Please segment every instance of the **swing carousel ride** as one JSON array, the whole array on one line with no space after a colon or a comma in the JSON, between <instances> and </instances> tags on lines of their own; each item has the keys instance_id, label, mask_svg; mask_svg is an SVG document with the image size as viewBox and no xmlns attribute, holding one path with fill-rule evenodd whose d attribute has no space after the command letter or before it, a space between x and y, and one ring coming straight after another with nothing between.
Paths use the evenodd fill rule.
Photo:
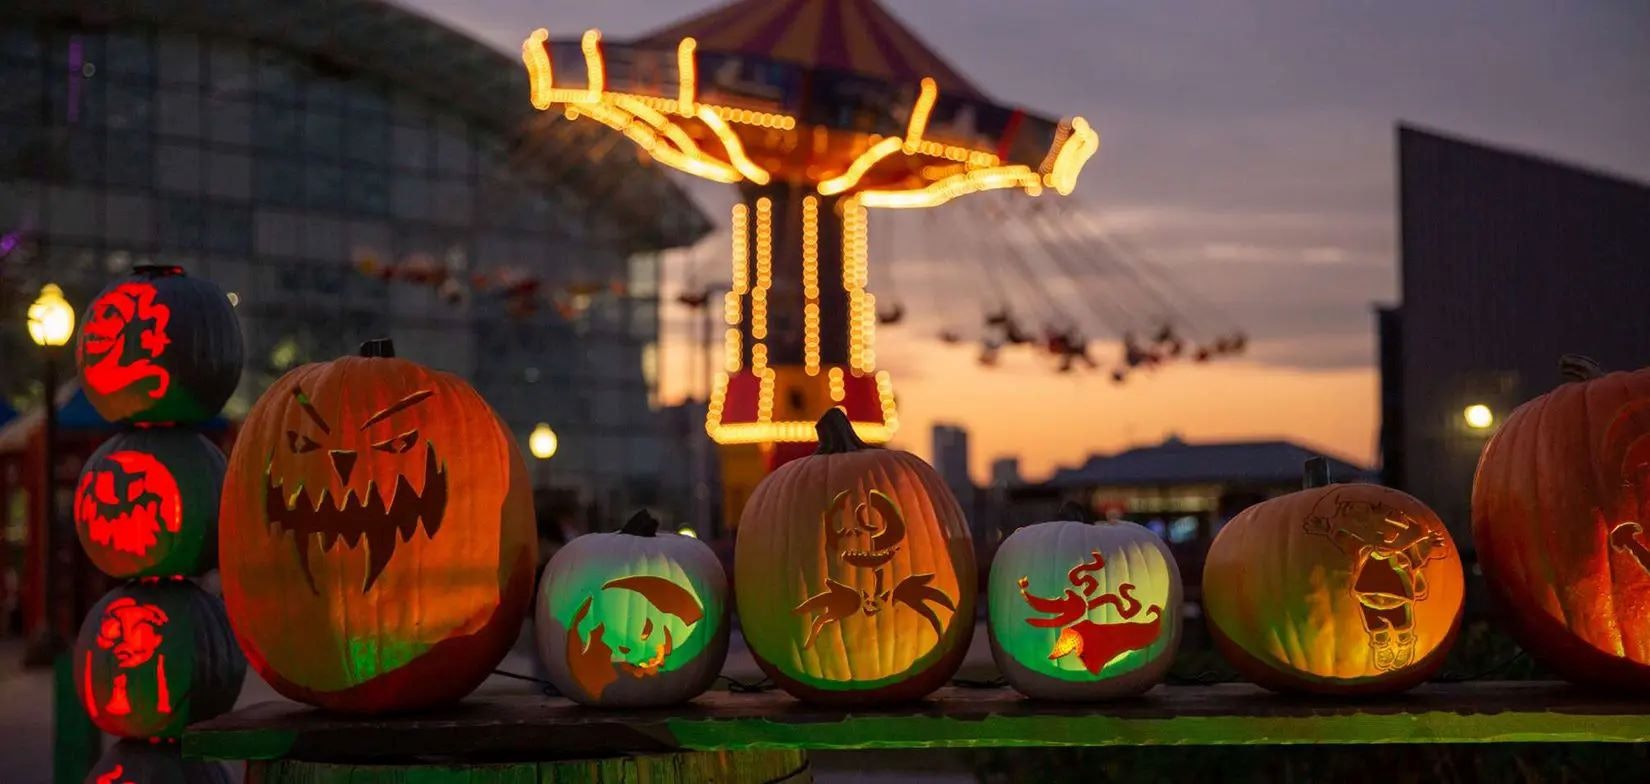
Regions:
<instances>
[{"instance_id":1,"label":"swing carousel ride","mask_svg":"<svg viewBox=\"0 0 1650 784\"><path fill-rule=\"evenodd\" d=\"M723 363L710 392L706 430L722 450L725 519L735 520L751 488L772 469L815 448L814 422L828 407L842 408L862 440L887 442L899 425L890 375L877 367L873 341L877 325L902 322L905 304L895 298L880 308L869 288L868 211L928 209L983 191L1070 195L1099 142L1098 134L1081 116L1057 121L994 102L873 0L738 0L627 42L608 42L594 29L575 40L552 40L547 29L535 30L521 45L533 108L599 124L627 138L656 162L707 180L736 185L739 197L731 212L731 280L723 295ZM999 298L985 313L981 364L991 365L1006 348L1038 346L1056 357L1060 369L1098 368L1076 321L1058 304L1041 334L1021 322L1004 286L992 286ZM1092 257L1047 233L1071 229L1055 211L1021 212L998 200L989 224L1017 268L1018 285L1049 293L1010 235L1030 231L1051 259L1074 278ZM1118 328L1127 355L1113 378L1188 353L1203 359L1241 349L1241 335L1192 348L1165 313L1149 334ZM1164 281L1149 280L1137 261L1128 263L1137 286L1152 293L1137 310L1162 298ZM714 296L709 288L683 297L688 306L710 307ZM1100 322L1116 329L1135 311L1116 307ZM947 327L941 339L960 344L963 332ZM1009 275L981 261L988 275Z\"/></svg>"}]
</instances>

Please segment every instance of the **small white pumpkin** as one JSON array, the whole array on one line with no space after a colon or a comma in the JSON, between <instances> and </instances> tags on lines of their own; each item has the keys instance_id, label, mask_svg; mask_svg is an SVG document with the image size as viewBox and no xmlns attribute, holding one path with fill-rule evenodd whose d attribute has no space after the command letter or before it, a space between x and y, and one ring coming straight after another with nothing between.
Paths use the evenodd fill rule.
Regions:
<instances>
[{"instance_id":1,"label":"small white pumpkin","mask_svg":"<svg viewBox=\"0 0 1650 784\"><path fill-rule=\"evenodd\" d=\"M1175 560L1162 540L1146 528L1130 522L1088 522L1085 509L1068 503L1060 514L1070 519L1030 525L1013 532L998 549L988 578L989 633L994 660L1012 687L1033 698L1079 701L1122 697L1142 693L1161 681L1173 661L1181 635L1182 580Z\"/></svg>"},{"instance_id":2,"label":"small white pumpkin","mask_svg":"<svg viewBox=\"0 0 1650 784\"><path fill-rule=\"evenodd\" d=\"M645 511L638 511L618 533L589 534L575 539L555 554L545 568L534 614L539 651L552 683L567 697L587 705L610 707L656 707L676 704L696 697L712 684L722 668L728 648L727 585L725 570L709 546L692 537L658 532L658 522Z\"/></svg>"}]
</instances>

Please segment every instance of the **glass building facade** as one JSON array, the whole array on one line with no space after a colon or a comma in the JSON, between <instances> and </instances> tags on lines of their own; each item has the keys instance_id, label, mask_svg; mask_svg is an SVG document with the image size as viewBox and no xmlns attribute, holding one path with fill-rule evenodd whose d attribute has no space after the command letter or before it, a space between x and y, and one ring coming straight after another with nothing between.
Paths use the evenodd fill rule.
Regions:
<instances>
[{"instance_id":1,"label":"glass building facade","mask_svg":"<svg viewBox=\"0 0 1650 784\"><path fill-rule=\"evenodd\" d=\"M52 279L82 308L103 284L138 263L177 263L233 293L248 345L246 374L226 413L238 417L273 379L298 364L351 352L365 338L388 334L402 356L469 377L523 440L536 421L549 421L562 436L552 481L600 503L644 502L660 471L661 425L653 404L657 359L659 250L691 242L708 230L708 222L656 168L557 117L531 113L519 62L434 24L381 3L225 3L141 14L86 21L24 6L0 28L0 279L17 297ZM25 367L27 344L20 323L0 326L0 367Z\"/></svg>"}]
</instances>

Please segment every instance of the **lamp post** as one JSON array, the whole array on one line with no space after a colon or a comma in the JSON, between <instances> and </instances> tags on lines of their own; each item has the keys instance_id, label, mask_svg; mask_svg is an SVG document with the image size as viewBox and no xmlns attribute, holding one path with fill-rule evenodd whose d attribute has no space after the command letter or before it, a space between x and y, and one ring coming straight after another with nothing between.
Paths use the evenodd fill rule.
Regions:
<instances>
[{"instance_id":1,"label":"lamp post","mask_svg":"<svg viewBox=\"0 0 1650 784\"><path fill-rule=\"evenodd\" d=\"M56 403L58 354L74 335L75 313L58 286L48 282L26 312L28 332L34 343L41 348L43 364L43 430L41 488L44 530L48 556L44 564L48 606L46 637L53 657L54 683L54 739L53 780L61 784L82 781L95 758L100 737L76 699L69 638L59 617L66 612L72 626L79 606L79 577L75 572L74 540L59 527L56 493Z\"/></svg>"}]
</instances>

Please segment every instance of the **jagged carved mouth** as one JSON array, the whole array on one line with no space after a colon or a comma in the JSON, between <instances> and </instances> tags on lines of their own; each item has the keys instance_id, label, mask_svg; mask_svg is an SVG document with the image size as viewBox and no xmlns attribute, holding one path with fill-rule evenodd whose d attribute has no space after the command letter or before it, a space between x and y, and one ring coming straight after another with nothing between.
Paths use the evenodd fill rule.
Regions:
<instances>
[{"instance_id":1,"label":"jagged carved mouth","mask_svg":"<svg viewBox=\"0 0 1650 784\"><path fill-rule=\"evenodd\" d=\"M309 544L318 541L321 552L330 552L341 543L350 550L366 544L368 568L361 592L369 590L392 559L399 543L409 541L420 525L431 539L439 532L447 500L447 475L432 446L426 445L425 490L418 494L404 475L398 477L387 506L373 481L360 493L348 490L340 501L324 487L314 496L301 484L296 492L289 492L270 469L266 498L266 520L281 531L293 533L293 545L312 591L319 593L311 570Z\"/></svg>"},{"instance_id":2,"label":"jagged carved mouth","mask_svg":"<svg viewBox=\"0 0 1650 784\"><path fill-rule=\"evenodd\" d=\"M841 553L842 560L849 565L864 568L873 568L887 563L897 552L900 547L896 545L888 548L865 550L846 550Z\"/></svg>"}]
</instances>

